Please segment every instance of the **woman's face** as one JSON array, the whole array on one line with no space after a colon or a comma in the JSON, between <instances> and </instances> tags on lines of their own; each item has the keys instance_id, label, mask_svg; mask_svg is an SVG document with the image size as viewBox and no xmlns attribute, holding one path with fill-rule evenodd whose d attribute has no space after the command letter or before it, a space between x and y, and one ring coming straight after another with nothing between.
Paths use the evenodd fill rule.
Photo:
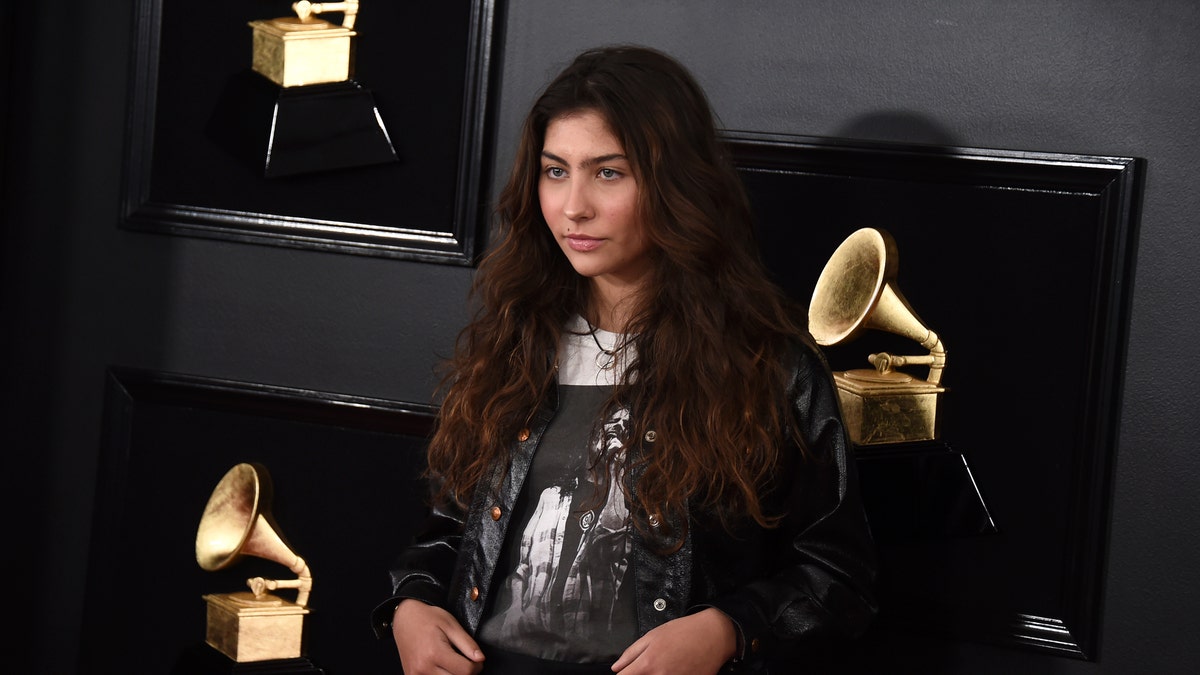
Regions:
<instances>
[{"instance_id":1,"label":"woman's face","mask_svg":"<svg viewBox=\"0 0 1200 675\"><path fill-rule=\"evenodd\" d=\"M538 194L543 216L557 242L577 273L588 278L603 293L622 297L637 291L649 273L651 245L637 213L638 186L623 147L600 114L585 110L559 117L548 123L542 152Z\"/></svg>"}]
</instances>

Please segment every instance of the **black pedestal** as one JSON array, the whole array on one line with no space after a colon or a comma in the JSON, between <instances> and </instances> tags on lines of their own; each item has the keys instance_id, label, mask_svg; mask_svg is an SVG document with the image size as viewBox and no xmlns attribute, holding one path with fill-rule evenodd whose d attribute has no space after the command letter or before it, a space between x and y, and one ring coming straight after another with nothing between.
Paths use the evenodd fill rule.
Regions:
<instances>
[{"instance_id":1,"label":"black pedestal","mask_svg":"<svg viewBox=\"0 0 1200 675\"><path fill-rule=\"evenodd\" d=\"M206 128L206 135L217 144L269 178L399 161L370 90L353 81L295 87L280 87L252 70L245 70L228 81Z\"/></svg>"},{"instance_id":2,"label":"black pedestal","mask_svg":"<svg viewBox=\"0 0 1200 675\"><path fill-rule=\"evenodd\" d=\"M997 531L965 456L943 442L934 441L857 448L856 456L864 505L875 538L881 542L895 542L919 539L936 539L991 534Z\"/></svg>"},{"instance_id":3,"label":"black pedestal","mask_svg":"<svg viewBox=\"0 0 1200 675\"><path fill-rule=\"evenodd\" d=\"M182 652L170 675L324 675L325 671L314 664L306 657L237 663L207 644L199 644Z\"/></svg>"}]
</instances>

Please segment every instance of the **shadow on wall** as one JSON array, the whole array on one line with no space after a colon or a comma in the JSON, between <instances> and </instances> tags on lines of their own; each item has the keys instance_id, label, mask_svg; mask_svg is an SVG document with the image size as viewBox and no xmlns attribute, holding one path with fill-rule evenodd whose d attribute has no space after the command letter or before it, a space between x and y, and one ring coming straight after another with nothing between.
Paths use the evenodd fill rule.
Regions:
<instances>
[{"instance_id":1,"label":"shadow on wall","mask_svg":"<svg viewBox=\"0 0 1200 675\"><path fill-rule=\"evenodd\" d=\"M934 120L920 114L909 111L897 110L882 110L864 114L852 119L834 132L837 137L937 146L955 147L961 144L960 140Z\"/></svg>"}]
</instances>

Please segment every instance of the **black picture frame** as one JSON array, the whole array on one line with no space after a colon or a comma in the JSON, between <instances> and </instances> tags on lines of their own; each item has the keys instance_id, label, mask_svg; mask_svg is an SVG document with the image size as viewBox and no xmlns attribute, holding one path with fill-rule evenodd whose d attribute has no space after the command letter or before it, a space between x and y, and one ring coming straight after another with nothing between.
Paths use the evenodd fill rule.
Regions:
<instances>
[{"instance_id":1,"label":"black picture frame","mask_svg":"<svg viewBox=\"0 0 1200 675\"><path fill-rule=\"evenodd\" d=\"M897 285L923 321L942 338L948 351L941 442L961 454L995 523L989 534L964 534L929 526L896 528L896 521L912 504L870 503L876 495L864 494L882 557L880 630L920 633L1003 645L1089 660L1098 656L1109 517L1144 166L1140 158L902 144L731 131L725 135L751 197L766 265L786 291L806 307L828 257L847 235L864 226L887 230L896 241L899 257ZM920 354L921 346L896 336L867 333L856 340L823 348L834 370L868 368L867 353ZM858 448L858 463L865 481L872 466L903 467L904 448ZM942 476L917 476L917 498L937 492ZM914 475L894 475L895 481L914 481ZM949 503L947 521L959 515Z\"/></svg>"},{"instance_id":2,"label":"black picture frame","mask_svg":"<svg viewBox=\"0 0 1200 675\"><path fill-rule=\"evenodd\" d=\"M473 265L485 226L493 82L498 54L497 19L503 0L457 0L445 3L362 2L355 27L352 80L370 91L399 161L268 178L212 131L216 108L239 77L275 86L250 69L252 32L247 22L290 15L290 2L258 2L209 6L175 0L138 0L135 9L135 49L129 110L122 226L134 230L458 265ZM245 112L256 119L271 114L270 108Z\"/></svg>"},{"instance_id":3,"label":"black picture frame","mask_svg":"<svg viewBox=\"0 0 1200 675\"><path fill-rule=\"evenodd\" d=\"M369 612L391 593L386 571L401 548L415 535L426 513L428 492L422 475L427 441L437 410L427 405L174 373L117 367L108 371L105 384L105 411L84 610L87 626L80 644L80 672L148 672L179 674L241 671L254 665L268 672L316 672L285 662L235 664L206 644L205 594L245 591L248 577L296 578L283 563L251 555L236 555L227 567L208 572L198 565L194 540L207 500L226 471L243 462L261 465L273 489L258 511L272 515L279 537L308 564L313 578L304 630L304 655L326 673L376 673L399 668L392 641L374 637ZM294 601L295 590L280 590L278 596Z\"/></svg>"}]
</instances>

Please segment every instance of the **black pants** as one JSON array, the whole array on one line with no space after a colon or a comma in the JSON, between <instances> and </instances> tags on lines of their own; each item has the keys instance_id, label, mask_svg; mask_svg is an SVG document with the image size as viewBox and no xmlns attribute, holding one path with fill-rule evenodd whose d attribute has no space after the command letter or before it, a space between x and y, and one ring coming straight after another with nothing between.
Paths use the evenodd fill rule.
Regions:
<instances>
[{"instance_id":1,"label":"black pants","mask_svg":"<svg viewBox=\"0 0 1200 675\"><path fill-rule=\"evenodd\" d=\"M484 675L613 675L610 662L594 663L567 663L551 661L503 650L491 645L480 645L485 655L484 667L483 671Z\"/></svg>"}]
</instances>

